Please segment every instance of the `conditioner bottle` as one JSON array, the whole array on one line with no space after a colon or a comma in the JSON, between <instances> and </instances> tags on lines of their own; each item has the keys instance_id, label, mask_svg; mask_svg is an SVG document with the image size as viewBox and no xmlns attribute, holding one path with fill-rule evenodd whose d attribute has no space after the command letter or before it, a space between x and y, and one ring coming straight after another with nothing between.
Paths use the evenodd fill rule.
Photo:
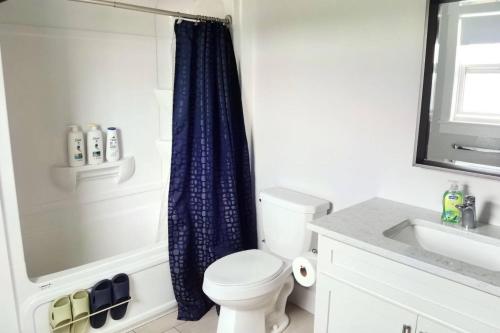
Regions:
<instances>
[{"instance_id":1,"label":"conditioner bottle","mask_svg":"<svg viewBox=\"0 0 500 333\"><path fill-rule=\"evenodd\" d=\"M88 165L94 165L103 163L104 156L103 151L103 137L102 133L98 128L97 124L89 124L89 130L87 133L87 143Z\"/></svg>"},{"instance_id":2,"label":"conditioner bottle","mask_svg":"<svg viewBox=\"0 0 500 333\"><path fill-rule=\"evenodd\" d=\"M106 161L110 162L114 162L119 160L120 158L120 153L118 137L117 129L114 127L108 127L107 129L106 144Z\"/></svg>"}]
</instances>

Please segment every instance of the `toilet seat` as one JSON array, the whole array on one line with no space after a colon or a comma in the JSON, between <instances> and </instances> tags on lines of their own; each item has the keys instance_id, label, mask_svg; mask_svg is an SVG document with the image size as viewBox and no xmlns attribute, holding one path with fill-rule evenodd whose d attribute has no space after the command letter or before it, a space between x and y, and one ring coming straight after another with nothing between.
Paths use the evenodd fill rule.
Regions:
<instances>
[{"instance_id":1,"label":"toilet seat","mask_svg":"<svg viewBox=\"0 0 500 333\"><path fill-rule=\"evenodd\" d=\"M203 290L211 299L226 300L239 300L248 299L264 295L274 290L282 283L284 278L292 274L291 265L273 255L260 250L248 250L229 255L218 260L208 267L204 276Z\"/></svg>"},{"instance_id":2,"label":"toilet seat","mask_svg":"<svg viewBox=\"0 0 500 333\"><path fill-rule=\"evenodd\" d=\"M205 278L212 283L221 286L248 286L265 283L273 279L281 273L284 264L282 260L272 255L260 250L249 250L232 254L222 258L209 266L205 273Z\"/></svg>"}]
</instances>

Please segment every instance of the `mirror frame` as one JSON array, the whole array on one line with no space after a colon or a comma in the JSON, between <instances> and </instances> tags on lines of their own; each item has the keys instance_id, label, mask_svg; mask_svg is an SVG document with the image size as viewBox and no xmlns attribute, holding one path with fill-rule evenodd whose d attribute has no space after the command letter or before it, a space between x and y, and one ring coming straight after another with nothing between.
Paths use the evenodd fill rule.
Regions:
<instances>
[{"instance_id":1,"label":"mirror frame","mask_svg":"<svg viewBox=\"0 0 500 333\"><path fill-rule=\"evenodd\" d=\"M426 21L424 35L424 53L423 51L424 60L422 66L421 86L418 117L413 160L413 166L442 171L445 171L499 180L500 173L494 173L478 169L473 169L456 166L443 162L432 161L426 159L429 141L430 121L430 112L432 88L432 83L434 67L434 61L435 45L437 40L439 27L439 8L441 4L465 1L467 0L427 0Z\"/></svg>"}]
</instances>

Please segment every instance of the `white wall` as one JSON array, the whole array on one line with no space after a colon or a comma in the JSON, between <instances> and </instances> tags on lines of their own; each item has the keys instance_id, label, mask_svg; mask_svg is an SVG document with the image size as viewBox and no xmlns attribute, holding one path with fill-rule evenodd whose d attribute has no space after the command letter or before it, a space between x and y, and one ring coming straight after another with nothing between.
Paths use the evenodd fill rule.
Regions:
<instances>
[{"instance_id":1,"label":"white wall","mask_svg":"<svg viewBox=\"0 0 500 333\"><path fill-rule=\"evenodd\" d=\"M449 179L456 179L468 185L471 193L477 195L480 211L486 201L492 201L493 222L500 223L500 184L495 181L412 167L412 160L418 107L425 22L425 0L367 0L345 1L256 0L245 4L248 8L242 12L242 40L252 43L251 52L242 59L243 90L249 94L253 125L256 183L257 191L270 186L282 185L329 199L337 210L375 196L380 196L440 211L441 196L447 187Z\"/></svg>"}]
</instances>

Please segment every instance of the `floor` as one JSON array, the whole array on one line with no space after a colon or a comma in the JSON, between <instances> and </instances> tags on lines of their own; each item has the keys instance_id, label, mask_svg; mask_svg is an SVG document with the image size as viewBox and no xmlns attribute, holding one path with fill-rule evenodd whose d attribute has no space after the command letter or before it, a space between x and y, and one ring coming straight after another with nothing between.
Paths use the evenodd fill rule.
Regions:
<instances>
[{"instance_id":1,"label":"floor","mask_svg":"<svg viewBox=\"0 0 500 333\"><path fill-rule=\"evenodd\" d=\"M216 333L217 323L218 317L214 307L211 311L204 316L200 321L194 322L190 322L180 321L176 319L177 315L176 311L166 315L133 330L127 333ZM290 317L290 323L288 327L284 332L287 333L313 333L313 315L301 309L294 305L290 304L287 307L287 313Z\"/></svg>"}]
</instances>

